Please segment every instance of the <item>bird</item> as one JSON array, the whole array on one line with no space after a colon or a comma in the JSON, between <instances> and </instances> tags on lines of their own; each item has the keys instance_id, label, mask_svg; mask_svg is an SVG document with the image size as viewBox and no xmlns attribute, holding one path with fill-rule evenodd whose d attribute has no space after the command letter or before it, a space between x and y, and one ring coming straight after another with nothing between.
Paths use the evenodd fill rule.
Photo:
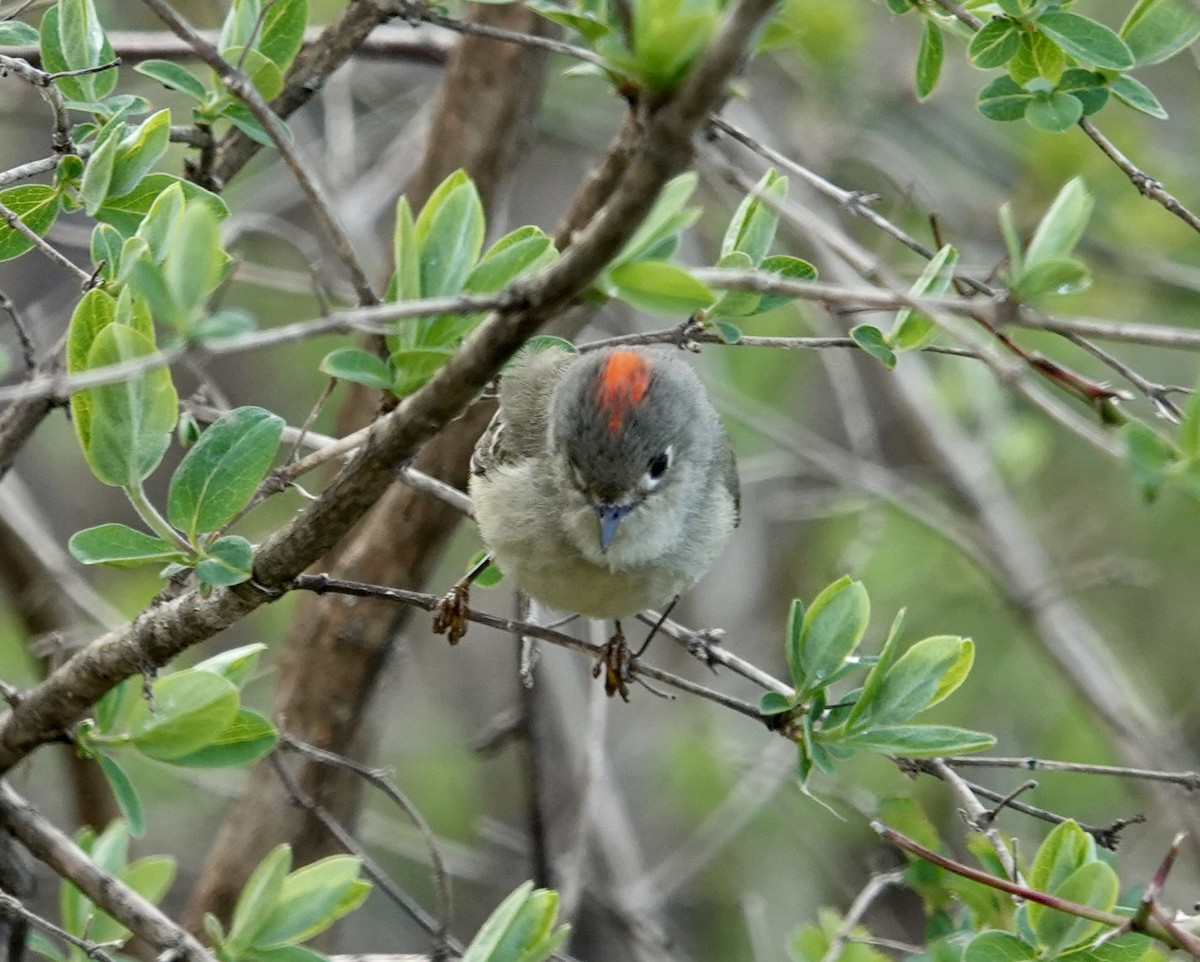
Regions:
<instances>
[{"instance_id":1,"label":"bird","mask_svg":"<svg viewBox=\"0 0 1200 962\"><path fill-rule=\"evenodd\" d=\"M616 346L580 353L554 346L536 350L523 349L500 378L498 410L476 445L471 460L469 490L476 522L490 559L523 592L553 609L616 622L616 630L593 673L605 672L607 692L627 699L631 661L619 621L647 608L669 608L710 569L730 539L740 517L739 483L733 449L701 380L676 349ZM435 617L435 630L449 631L452 642L463 636L468 585L482 565L453 587Z\"/></svg>"}]
</instances>

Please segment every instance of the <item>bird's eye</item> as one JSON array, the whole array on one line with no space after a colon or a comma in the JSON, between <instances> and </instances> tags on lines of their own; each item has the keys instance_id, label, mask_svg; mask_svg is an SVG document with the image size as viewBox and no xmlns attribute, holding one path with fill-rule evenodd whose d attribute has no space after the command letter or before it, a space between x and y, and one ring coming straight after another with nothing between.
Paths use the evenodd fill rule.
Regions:
<instances>
[{"instance_id":1,"label":"bird's eye","mask_svg":"<svg viewBox=\"0 0 1200 962\"><path fill-rule=\"evenodd\" d=\"M648 478L653 481L658 481L666 472L670 464L670 450L661 452L650 461L647 472Z\"/></svg>"}]
</instances>

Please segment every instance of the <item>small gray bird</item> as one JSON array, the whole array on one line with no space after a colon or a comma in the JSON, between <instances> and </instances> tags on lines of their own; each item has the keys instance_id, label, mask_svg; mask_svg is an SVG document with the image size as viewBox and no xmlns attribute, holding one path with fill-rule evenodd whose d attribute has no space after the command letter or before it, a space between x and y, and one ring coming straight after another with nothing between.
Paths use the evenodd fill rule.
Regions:
<instances>
[{"instance_id":1,"label":"small gray bird","mask_svg":"<svg viewBox=\"0 0 1200 962\"><path fill-rule=\"evenodd\" d=\"M469 490L483 541L501 570L525 593L555 609L617 621L617 633L606 651L607 688L625 696L629 660L618 620L649 607L666 607L692 586L713 566L739 520L739 489L733 451L700 379L675 350L617 347L578 355L556 347L520 355L501 380L498 412L474 449Z\"/></svg>"}]
</instances>

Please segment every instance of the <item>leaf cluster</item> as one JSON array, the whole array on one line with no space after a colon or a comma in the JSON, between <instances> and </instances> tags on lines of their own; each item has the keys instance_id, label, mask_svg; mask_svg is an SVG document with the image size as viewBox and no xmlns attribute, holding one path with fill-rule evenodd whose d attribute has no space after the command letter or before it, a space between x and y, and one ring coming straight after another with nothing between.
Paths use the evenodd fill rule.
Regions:
<instances>
[{"instance_id":1,"label":"leaf cluster","mask_svg":"<svg viewBox=\"0 0 1200 962\"><path fill-rule=\"evenodd\" d=\"M258 759L275 747L278 732L267 718L241 706L241 689L251 676L266 645L253 644L223 652L190 668L170 673L145 686L139 676L127 679L106 693L96 704L93 717L78 724L73 732L79 752L98 761L133 836L142 836L146 824L140 796L121 761L129 752L174 766L200 768L244 766Z\"/></svg>"},{"instance_id":2,"label":"leaf cluster","mask_svg":"<svg viewBox=\"0 0 1200 962\"><path fill-rule=\"evenodd\" d=\"M790 696L773 690L761 696L760 710L793 736L799 748L797 770L802 782L816 769L831 775L835 759L844 759L859 751L914 757L926 757L983 750L995 743L991 735L954 727L913 722L913 718L950 695L965 680L973 662L974 646L969 639L946 635L927 638L900 652L904 612L898 614L878 657L856 655L868 626L870 611L869 597L862 583L843 577L823 590L807 609L799 598L792 602L786 633L786 657L794 689ZM867 673L862 685L841 693L835 687L842 680L865 669Z\"/></svg>"},{"instance_id":3,"label":"leaf cluster","mask_svg":"<svg viewBox=\"0 0 1200 962\"><path fill-rule=\"evenodd\" d=\"M1073 9L1074 0L974 0L963 7L990 18L970 39L966 51L971 64L982 70L1002 68L1006 71L983 87L978 96L978 108L987 118L998 121L1024 120L1037 129L1059 133L1103 108L1111 96L1134 109L1160 119L1168 116L1153 92L1129 72L1171 58L1200 37L1200 12L1186 0L1137 0L1118 32ZM957 22L917 0L886 0L895 14L920 9L925 17L915 72L918 95L924 99L934 90L944 61L943 30L956 29Z\"/></svg>"}]
</instances>

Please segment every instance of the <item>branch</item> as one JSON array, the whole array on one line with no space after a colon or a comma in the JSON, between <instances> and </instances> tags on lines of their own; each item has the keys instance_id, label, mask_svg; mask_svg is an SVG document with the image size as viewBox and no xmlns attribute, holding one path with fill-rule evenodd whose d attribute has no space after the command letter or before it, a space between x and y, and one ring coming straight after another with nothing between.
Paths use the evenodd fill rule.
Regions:
<instances>
[{"instance_id":1,"label":"branch","mask_svg":"<svg viewBox=\"0 0 1200 962\"><path fill-rule=\"evenodd\" d=\"M443 62L451 44L450 34L438 28L416 31L409 27L394 27L380 25L354 49L355 58L393 61L402 59L439 64ZM113 30L105 35L122 64L134 64L152 59L183 60L196 60L196 53L190 43L168 32L127 31ZM7 54L34 63L40 62L40 48L36 45L6 47ZM323 27L306 28L303 44L306 49L316 46L325 32ZM199 30L198 34L207 43L214 45L219 41L219 31Z\"/></svg>"},{"instance_id":2,"label":"branch","mask_svg":"<svg viewBox=\"0 0 1200 962\"><path fill-rule=\"evenodd\" d=\"M191 935L155 906L119 879L102 869L68 837L44 817L4 781L0 781L0 821L37 858L73 884L98 906L158 951L187 962L216 962L215 958Z\"/></svg>"},{"instance_id":3,"label":"branch","mask_svg":"<svg viewBox=\"0 0 1200 962\"><path fill-rule=\"evenodd\" d=\"M1147 780L1177 784L1190 791L1200 790L1200 773L1192 771L1184 772L1171 772L1129 767L1079 763L1024 757L974 756L951 756L943 760L952 767L990 767L1069 772Z\"/></svg>"}]
</instances>

